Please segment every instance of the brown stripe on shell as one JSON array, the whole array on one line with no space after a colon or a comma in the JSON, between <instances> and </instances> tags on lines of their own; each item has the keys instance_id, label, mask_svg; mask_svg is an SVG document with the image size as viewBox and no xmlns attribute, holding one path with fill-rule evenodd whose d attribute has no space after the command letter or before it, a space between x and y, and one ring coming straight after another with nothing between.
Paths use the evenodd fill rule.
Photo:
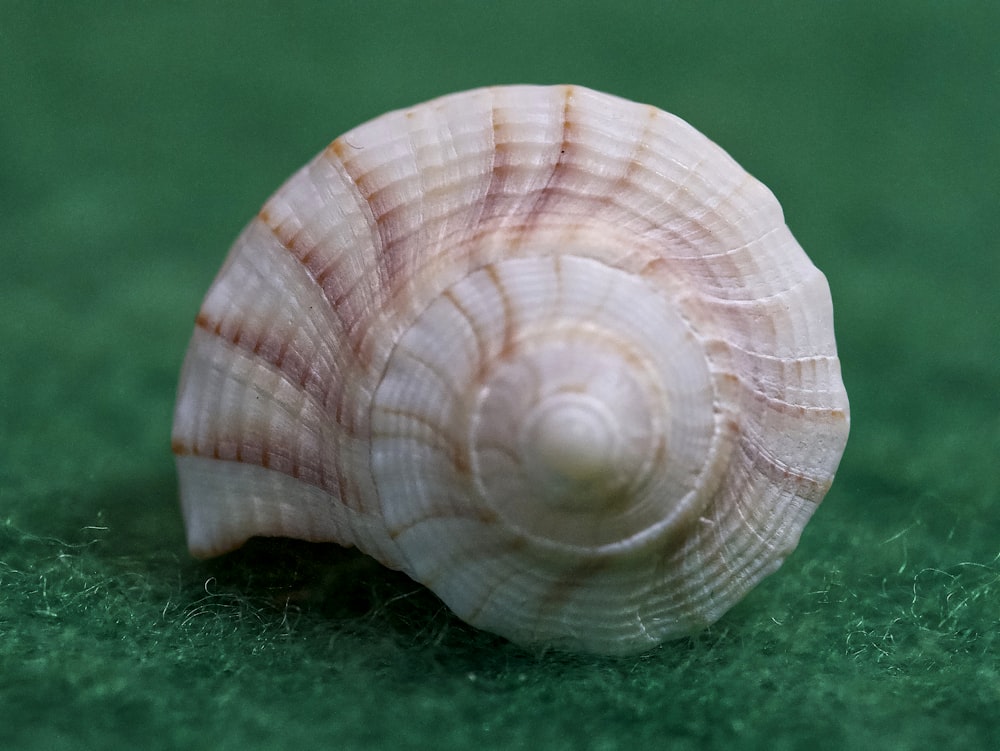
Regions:
<instances>
[{"instance_id":1,"label":"brown stripe on shell","mask_svg":"<svg viewBox=\"0 0 1000 751\"><path fill-rule=\"evenodd\" d=\"M629 186L635 183L635 177L639 172L646 171L642 157L648 150L648 145L653 128L660 116L659 109L650 106L646 108L647 112L647 118L639 138L634 142L632 151L622 173L609 188L604 197L605 203L613 207L629 218L628 225L630 229L640 235L656 227L657 223L636 212L634 208L618 197L628 195L630 191ZM634 226L639 223L643 226Z\"/></svg>"},{"instance_id":2,"label":"brown stripe on shell","mask_svg":"<svg viewBox=\"0 0 1000 751\"><path fill-rule=\"evenodd\" d=\"M512 301L495 266L489 265L483 268L488 277L497 290L501 301L503 317L503 331L502 342L498 357L506 360L514 354L516 347L516 338L514 328L514 317Z\"/></svg>"},{"instance_id":3,"label":"brown stripe on shell","mask_svg":"<svg viewBox=\"0 0 1000 751\"><path fill-rule=\"evenodd\" d=\"M332 257L322 252L322 246L317 244L305 244L300 241L301 227L291 232L287 226L274 222L266 206L258 214L258 218L266 225L281 244L304 268L309 278L313 280L320 289L338 319L341 323L345 332L349 331L351 322L357 317L354 311L345 310L344 304L358 284L367 284L368 280L361 274L351 287L344 287L332 284L337 277L336 273L340 264L349 260L340 253ZM360 343L348 337L351 348L363 366L367 365Z\"/></svg>"},{"instance_id":4,"label":"brown stripe on shell","mask_svg":"<svg viewBox=\"0 0 1000 751\"><path fill-rule=\"evenodd\" d=\"M195 456L255 465L274 470L327 490L335 488L342 470L323 461L322 454L315 457L295 456L283 444L271 442L272 434L265 431L259 436L246 436L241 422L230 426L227 434L213 434L212 439L204 445L192 444L177 438L172 440L172 452L179 456ZM290 354L287 341L278 342L265 331L257 332L247 328L239 318L231 322L213 321L202 310L196 318L196 327L245 352L251 353L258 359L269 364L289 382L298 386L321 408L327 407L332 394L336 394L336 404L341 401L338 380L331 378L322 378L300 354ZM304 461L307 457L315 460Z\"/></svg>"},{"instance_id":5,"label":"brown stripe on shell","mask_svg":"<svg viewBox=\"0 0 1000 751\"><path fill-rule=\"evenodd\" d=\"M229 325L224 322L211 320L202 310L196 318L196 326L245 351L250 352L282 373L288 382L298 386L339 423L350 430L355 427L344 420L343 395L340 379L332 377L324 377L299 353L290 350L288 341L267 331L255 332L249 331L238 318Z\"/></svg>"},{"instance_id":6,"label":"brown stripe on shell","mask_svg":"<svg viewBox=\"0 0 1000 751\"><path fill-rule=\"evenodd\" d=\"M375 242L374 256L377 262L375 272L378 278L377 284L379 288L388 292L393 289L394 283L403 271L395 264L392 252L393 239L387 218L392 212L384 213L380 211L376 201L378 193L365 178L367 174L352 168L353 161L345 148L344 138L338 138L331 143L326 153L335 157L363 200L371 221L370 225L374 231L372 237ZM368 280L368 284L374 286L373 280Z\"/></svg>"},{"instance_id":7,"label":"brown stripe on shell","mask_svg":"<svg viewBox=\"0 0 1000 751\"><path fill-rule=\"evenodd\" d=\"M510 185L518 182L518 172L526 170L534 173L539 168L532 159L517 158L524 147L549 148L551 143L527 141L522 137L505 133L505 128L519 124L501 113L494 98L490 113L490 130L492 141L492 158L488 184L481 200L475 221L469 222L468 231L464 236L463 242L473 244L483 237L501 231L506 235L505 241L512 251L519 247L519 236L526 228L524 217L530 214L530 210L523 205L528 196L519 189L513 190Z\"/></svg>"},{"instance_id":8,"label":"brown stripe on shell","mask_svg":"<svg viewBox=\"0 0 1000 751\"><path fill-rule=\"evenodd\" d=\"M343 327L346 342L357 358L362 367L367 368L371 365L370 355L363 345L363 336L350 336L353 328L357 334L356 322L361 317L362 311L350 309L346 305L359 285L363 284L370 288L372 281L366 273L358 274L350 286L338 284L338 271L343 263L356 262L356 256L346 257L346 253L324 254L322 244L306 244L300 240L302 226L291 230L288 226L275 222L265 205L257 215L279 241L301 264L320 289ZM338 139L331 144L324 153L343 153L342 139ZM369 207L370 227L376 224L370 213L370 206L361 191L357 189L356 194L364 199L359 204ZM378 294L384 287L374 286L370 290L376 297L373 304L379 304L383 301ZM339 156L336 163L357 187Z\"/></svg>"},{"instance_id":9,"label":"brown stripe on shell","mask_svg":"<svg viewBox=\"0 0 1000 751\"><path fill-rule=\"evenodd\" d=\"M485 377L485 370L488 365L490 355L488 345L484 339L483 332L472 315L451 289L446 289L441 296L446 299L468 322L476 341L476 345L478 353L474 379L478 382L482 382Z\"/></svg>"},{"instance_id":10,"label":"brown stripe on shell","mask_svg":"<svg viewBox=\"0 0 1000 751\"><path fill-rule=\"evenodd\" d=\"M239 436L233 437L216 436L214 440L205 445L197 446L175 437L171 442L172 453L176 456L191 456L253 465L277 471L318 487L329 490L331 485L326 466L322 461L315 465L299 461L282 448L267 441L261 442L248 440Z\"/></svg>"},{"instance_id":11,"label":"brown stripe on shell","mask_svg":"<svg viewBox=\"0 0 1000 751\"><path fill-rule=\"evenodd\" d=\"M498 208L503 205L503 190L510 167L509 161L508 146L500 137L499 129L500 125L497 114L496 101L494 97L490 110L491 160L489 175L489 182L479 205L477 215L469 224L469 230L474 231L483 220L494 216L499 213Z\"/></svg>"},{"instance_id":12,"label":"brown stripe on shell","mask_svg":"<svg viewBox=\"0 0 1000 751\"><path fill-rule=\"evenodd\" d=\"M544 187L539 193L520 226L521 236L516 239L516 245L523 245L533 229L551 220L550 214L556 213L556 203L563 209L558 221L563 227L572 228L574 220L569 216L577 216L581 225L586 221L609 222L648 242L654 241L657 253L666 254L671 247L697 247L697 242L663 225L661 216L653 220L642 213L628 200L632 184L643 186L641 191L648 196L655 181L634 179L637 173L649 170L642 158L661 113L654 107L646 107L647 118L640 134L632 144L633 149L628 159L621 160L622 171L617 178L608 175L598 190L580 188L575 178L584 169L578 162L578 152L594 148L589 136L574 125L572 96L574 92L568 87L564 93L560 153ZM684 189L684 181L672 186L672 192L656 195L653 205L662 207L674 195ZM687 217L690 226L702 227L703 234L710 232L698 222L698 217ZM700 160L688 169L687 175L696 174ZM570 213L565 213L570 205L578 206Z\"/></svg>"},{"instance_id":13,"label":"brown stripe on shell","mask_svg":"<svg viewBox=\"0 0 1000 751\"><path fill-rule=\"evenodd\" d=\"M441 293L468 322L475 338L478 354L474 378L478 384L485 380L487 371L492 364L492 358L505 359L516 353L516 336L514 322L513 303L494 264L488 264L481 269L496 289L502 305L503 323L503 334L499 351L493 352L487 343L475 317L450 289Z\"/></svg>"},{"instance_id":14,"label":"brown stripe on shell","mask_svg":"<svg viewBox=\"0 0 1000 751\"><path fill-rule=\"evenodd\" d=\"M327 254L321 244L302 242L301 236L304 226L289 227L290 223L276 223L266 205L258 213L258 219L264 223L281 244L305 269L309 278L315 281L346 331L352 321L358 317L357 311L344 310L344 304L358 284L368 284L369 280L361 273L350 287L344 287L335 283L338 277L337 271L342 263L356 258L345 258L343 253ZM360 357L361 351L359 346L354 342L354 352Z\"/></svg>"},{"instance_id":15,"label":"brown stripe on shell","mask_svg":"<svg viewBox=\"0 0 1000 751\"><path fill-rule=\"evenodd\" d=\"M325 394L323 385L304 357L300 353L290 350L288 338L275 335L267 330L250 330L242 319L236 319L228 322L211 320L205 312L201 311L196 318L196 326L244 350L252 353L283 373L288 381L303 389L322 404Z\"/></svg>"},{"instance_id":16,"label":"brown stripe on shell","mask_svg":"<svg viewBox=\"0 0 1000 751\"><path fill-rule=\"evenodd\" d=\"M543 217L548 206L556 195L556 190L565 174L565 167L567 163L567 154L572 147L571 139L572 131L571 117L570 113L574 94L574 89L570 85L562 88L562 118L559 154L544 185L535 197L530 208L525 214L520 234L513 242L519 246L524 244L526 237L534 227L537 221Z\"/></svg>"},{"instance_id":17,"label":"brown stripe on shell","mask_svg":"<svg viewBox=\"0 0 1000 751\"><path fill-rule=\"evenodd\" d=\"M449 457L456 470L462 474L467 475L470 471L470 462L464 442L454 440L454 436L450 434L447 426L442 426L429 417L418 412L411 410L381 406L378 411L384 414L397 416L408 422L416 423L425 427L436 440L429 442L425 437L413 432L380 430L373 432L373 438L392 438L413 439Z\"/></svg>"}]
</instances>

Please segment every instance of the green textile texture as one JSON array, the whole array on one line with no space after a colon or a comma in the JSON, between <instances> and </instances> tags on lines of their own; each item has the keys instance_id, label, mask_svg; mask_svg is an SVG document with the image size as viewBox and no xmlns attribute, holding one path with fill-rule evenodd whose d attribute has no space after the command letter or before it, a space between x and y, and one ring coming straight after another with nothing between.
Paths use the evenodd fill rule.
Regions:
<instances>
[{"instance_id":1,"label":"green textile texture","mask_svg":"<svg viewBox=\"0 0 1000 751\"><path fill-rule=\"evenodd\" d=\"M1000 749L1000 43L1000 4L989 2L597 2L54 3L5 1L0 14L0 749L206 748L455 749ZM282 181L339 133L385 111L478 85L515 82L576 83L653 104L679 115L714 139L777 194L793 233L831 282L843 370L852 406L852 436L834 486L785 565L706 632L624 660L524 650L460 623L427 590L349 550L282 540L258 541L216 561L195 561L186 554L169 439L175 381L199 303L235 234Z\"/></svg>"}]
</instances>

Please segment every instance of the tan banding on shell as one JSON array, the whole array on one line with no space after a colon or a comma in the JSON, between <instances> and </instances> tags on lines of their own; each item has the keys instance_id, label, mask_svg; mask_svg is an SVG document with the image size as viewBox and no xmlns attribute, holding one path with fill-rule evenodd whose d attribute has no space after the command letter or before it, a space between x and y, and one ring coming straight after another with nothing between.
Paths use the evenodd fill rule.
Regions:
<instances>
[{"instance_id":1,"label":"tan banding on shell","mask_svg":"<svg viewBox=\"0 0 1000 751\"><path fill-rule=\"evenodd\" d=\"M203 304L183 368L172 434L190 550L205 557L235 549L252 536L282 536L352 545L429 587L463 620L518 642L610 654L635 653L710 625L786 558L831 483L849 433L848 403L837 357L828 284L795 241L772 194L708 139L672 114L580 87L508 86L459 93L382 116L341 136L280 188L238 238Z\"/></svg>"}]
</instances>

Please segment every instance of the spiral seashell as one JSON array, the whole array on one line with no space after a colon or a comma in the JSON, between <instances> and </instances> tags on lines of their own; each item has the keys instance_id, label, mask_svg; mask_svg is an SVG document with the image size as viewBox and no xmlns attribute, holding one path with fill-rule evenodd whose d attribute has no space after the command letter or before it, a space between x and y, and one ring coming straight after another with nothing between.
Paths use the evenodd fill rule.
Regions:
<instances>
[{"instance_id":1,"label":"spiral seashell","mask_svg":"<svg viewBox=\"0 0 1000 751\"><path fill-rule=\"evenodd\" d=\"M830 486L849 433L848 403L837 358L829 286L795 241L772 194L701 133L661 110L575 86L509 86L469 91L384 115L341 136L288 181L241 233L204 300L182 371L172 439L189 546L198 557L234 550L252 536L282 536L352 545L429 587L462 619L517 642L609 654L635 653L710 625L791 553L805 524Z\"/></svg>"}]
</instances>

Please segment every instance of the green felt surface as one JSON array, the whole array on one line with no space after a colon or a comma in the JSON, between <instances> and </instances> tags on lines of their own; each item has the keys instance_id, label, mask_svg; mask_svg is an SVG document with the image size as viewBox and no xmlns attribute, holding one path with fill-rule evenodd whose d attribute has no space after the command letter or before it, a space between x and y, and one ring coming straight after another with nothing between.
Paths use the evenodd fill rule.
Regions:
<instances>
[{"instance_id":1,"label":"green felt surface","mask_svg":"<svg viewBox=\"0 0 1000 751\"><path fill-rule=\"evenodd\" d=\"M173 748L595 748L934 748L1000 748L1000 295L1000 5L991 2L463 3L8 3L0 10L0 749ZM705 131L776 192L796 236L829 278L835 299L839 346L853 411L852 437L835 485L787 564L707 632L631 659L600 659L522 650L457 622L427 591L365 559L330 546L264 541L217 561L197 562L186 555L168 441L174 386L197 306L234 235L280 182L334 137L364 119L450 91L503 82L574 82L659 105Z\"/></svg>"}]
</instances>

